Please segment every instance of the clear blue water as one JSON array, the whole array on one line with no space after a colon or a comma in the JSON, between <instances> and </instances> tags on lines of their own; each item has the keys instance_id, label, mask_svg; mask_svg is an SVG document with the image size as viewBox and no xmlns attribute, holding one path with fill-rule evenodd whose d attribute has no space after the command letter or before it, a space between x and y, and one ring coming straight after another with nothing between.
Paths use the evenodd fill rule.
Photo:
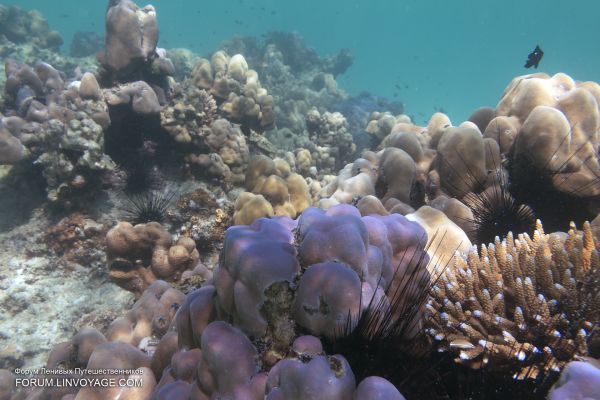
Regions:
<instances>
[{"instance_id":1,"label":"clear blue water","mask_svg":"<svg viewBox=\"0 0 600 400\"><path fill-rule=\"evenodd\" d=\"M353 94L362 90L403 101L407 112L421 122L439 108L445 110L456 125L467 117L473 109L485 105L494 106L508 82L514 77L532 71L522 68L527 56L538 43L546 53L538 70L549 73L564 72L579 80L600 80L600 54L597 50L597 40L600 36L600 1L576 0L568 2L554 0L500 1L368 0L352 1L318 0L288 1L258 0L217 1L179 0L157 0L152 3L157 9L161 31L160 45L167 48L186 47L201 54L209 54L218 48L219 43L236 35L257 36L272 30L296 31L321 54L334 53L343 48L349 48L356 59L353 66L338 80L343 89ZM69 40L76 31L87 30L103 31L103 19L107 0L19 0L6 3L40 10L65 39L67 50Z\"/></svg>"}]
</instances>

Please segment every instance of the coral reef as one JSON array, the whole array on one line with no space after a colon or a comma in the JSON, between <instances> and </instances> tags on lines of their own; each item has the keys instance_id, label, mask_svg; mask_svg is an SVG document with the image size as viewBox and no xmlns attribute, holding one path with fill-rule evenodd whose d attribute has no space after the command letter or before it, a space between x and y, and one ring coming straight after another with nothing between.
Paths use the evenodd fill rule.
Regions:
<instances>
[{"instance_id":1,"label":"coral reef","mask_svg":"<svg viewBox=\"0 0 600 400\"><path fill-rule=\"evenodd\" d=\"M206 59L200 59L192 70L189 84L192 88L208 90L217 100L220 114L234 122L239 123L244 131L248 134L253 130L261 132L271 127L275 120L275 113L273 107L273 99L261 85L257 72L251 69L243 56L239 54L230 57L225 51L219 51L212 55L210 61Z\"/></svg>"},{"instance_id":2,"label":"coral reef","mask_svg":"<svg viewBox=\"0 0 600 400\"><path fill-rule=\"evenodd\" d=\"M312 157L315 159L317 167L322 170L338 170L344 166L347 161L354 155L356 148L352 136L347 130L347 124L346 120L342 114L338 112L331 113L327 112L321 114L318 110L313 108L306 114L306 123L309 134L310 141L316 144L316 148L312 152Z\"/></svg>"},{"instance_id":3,"label":"coral reef","mask_svg":"<svg viewBox=\"0 0 600 400\"><path fill-rule=\"evenodd\" d=\"M536 215L551 229L567 229L566 222L572 220L580 224L595 217L598 207L597 201L600 188L598 181L600 174L597 151L599 145L598 130L600 126L600 107L598 99L600 88L596 82L576 82L567 75L560 73L551 77L544 74L527 75L513 79L496 108L496 118L517 126L518 130L510 151L508 170L511 176L512 192L517 199L531 206ZM494 118L485 130L496 130ZM557 221L556 215L561 215L561 221Z\"/></svg>"},{"instance_id":4,"label":"coral reef","mask_svg":"<svg viewBox=\"0 0 600 400\"><path fill-rule=\"evenodd\" d=\"M477 108L468 120L455 126L443 112L433 114L425 127L413 123L400 104L366 94L348 97L335 81L353 62L347 49L331 57L320 56L296 34L270 32L261 40L233 38L207 60L186 49L161 50L156 9L151 5L140 7L131 0L109 0L105 19L106 35L78 32L72 41L71 54L78 57L97 54L97 61L60 56L61 40L39 13L0 5L0 53L6 58L0 119L0 201L2 213L0 239L0 368L43 365L62 369L69 378L85 378L75 368L129 368L117 378L141 379L142 387L14 388L15 373L0 369L0 398L15 400L42 398L83 399L136 398L169 399L400 399L437 396L450 376L458 378L446 397L460 393L466 399L494 391L495 378L503 388L486 399L507 395L506 382L524 383L537 399L554 383L550 398L591 395L596 389L600 303L600 257L598 251L600 86L593 82L578 82L564 74L535 74L514 78L495 107ZM461 393L470 376L482 377L491 390ZM14 216L10 208L28 196Z\"/></svg>"},{"instance_id":5,"label":"coral reef","mask_svg":"<svg viewBox=\"0 0 600 400\"><path fill-rule=\"evenodd\" d=\"M73 36L69 50L69 54L73 57L85 57L94 55L103 48L104 44L104 38L95 32L83 31L77 31Z\"/></svg>"},{"instance_id":6,"label":"coral reef","mask_svg":"<svg viewBox=\"0 0 600 400\"><path fill-rule=\"evenodd\" d=\"M2 150L2 161L13 163L27 159L42 168L42 173L46 181L48 199L68 207L75 197L81 196L84 192L91 193L99 189L97 180L100 173L111 171L116 165L103 151L104 129L110 121L106 105L100 98L98 85L93 75L85 74L78 86L64 87L63 79L58 71L48 64L40 62L34 68L9 61L6 68L7 73L5 111L9 116L2 118L5 135L11 134Z\"/></svg>"},{"instance_id":7,"label":"coral reef","mask_svg":"<svg viewBox=\"0 0 600 400\"><path fill-rule=\"evenodd\" d=\"M294 218L310 205L311 201L308 185L303 177L296 173L292 173L290 165L284 159L277 159L273 160L266 156L261 155L253 157L247 167L244 186L250 192L245 192L238 196L235 204L234 223L238 225L246 225L261 217L280 216L286 216Z\"/></svg>"},{"instance_id":8,"label":"coral reef","mask_svg":"<svg viewBox=\"0 0 600 400\"><path fill-rule=\"evenodd\" d=\"M16 6L2 6L0 10L0 50L3 60L13 60L25 64L36 64L40 59L60 70L79 75L83 72L96 69L96 64L92 58L75 58L62 55L59 50L63 40L58 32L49 28L48 23L38 11L26 11ZM4 63L0 67L0 87L3 87L5 82Z\"/></svg>"},{"instance_id":9,"label":"coral reef","mask_svg":"<svg viewBox=\"0 0 600 400\"><path fill-rule=\"evenodd\" d=\"M431 320L430 334L441 341L442 348L459 354L455 361L477 368L488 367L501 370L506 368L520 379L533 379L542 374L559 370L576 355L587 355L589 340L597 327L600 316L600 293L598 280L600 260L589 223L584 224L581 235L572 227L568 234L545 234L540 223L531 239L526 233L514 238L511 233L506 239L481 247L480 253L473 249L467 257L457 256L450 271L440 279L433 290L433 299L429 305L435 317Z\"/></svg>"},{"instance_id":10,"label":"coral reef","mask_svg":"<svg viewBox=\"0 0 600 400\"><path fill-rule=\"evenodd\" d=\"M194 137L193 141L198 141L202 139L204 152L192 153L187 155L185 159L189 164L192 170L199 168L206 174L218 178L227 183L240 183L243 181L244 171L247 166L249 158L249 150L246 139L239 127L231 124L228 120L222 119L218 119L211 123L209 128L204 126L198 137Z\"/></svg>"},{"instance_id":11,"label":"coral reef","mask_svg":"<svg viewBox=\"0 0 600 400\"><path fill-rule=\"evenodd\" d=\"M312 49L308 48L299 35L294 33L280 32L270 32L265 35L264 42L259 44L254 38L239 38L233 39L223 44L223 48L230 53L242 53L256 69L264 85L274 98L274 107L277 118L277 130L283 129L292 131L297 135L302 135L306 130L304 119L309 110L315 106L320 112L331 109L336 102L347 97L337 86L335 76L344 72L352 63L351 55L345 50L332 57L321 57ZM284 148L290 151L302 146L297 142L290 148Z\"/></svg>"},{"instance_id":12,"label":"coral reef","mask_svg":"<svg viewBox=\"0 0 600 400\"><path fill-rule=\"evenodd\" d=\"M174 244L170 235L158 222L151 222L134 226L126 222L120 222L106 234L107 252L109 261L110 277L115 283L138 296L158 279L167 279L175 282L180 278L183 271L193 269L199 261L199 254L195 247L195 242L190 237L181 237Z\"/></svg>"},{"instance_id":13,"label":"coral reef","mask_svg":"<svg viewBox=\"0 0 600 400\"><path fill-rule=\"evenodd\" d=\"M196 242L196 246L200 253L209 253L213 250L220 249L223 241L225 230L230 226L230 220L231 210L233 206L227 199L224 193L217 188L212 188L200 187L192 192L181 196L177 202L177 208L169 214L169 219L175 224L181 224L178 231L180 235L190 237Z\"/></svg>"},{"instance_id":14,"label":"coral reef","mask_svg":"<svg viewBox=\"0 0 600 400\"><path fill-rule=\"evenodd\" d=\"M19 367L42 366L53 346L72 336L82 323L97 326L100 330L104 316L111 320L130 306L131 295L106 280L106 260L102 245L105 228L101 222L75 215L60 222L51 220L42 212L38 211L33 214L33 222L22 224L0 234L0 286L2 290L0 301L0 368L14 369Z\"/></svg>"},{"instance_id":15,"label":"coral reef","mask_svg":"<svg viewBox=\"0 0 600 400\"><path fill-rule=\"evenodd\" d=\"M10 41L17 44L30 43L41 48L49 49L53 51L58 51L63 42L59 33L55 30L51 30L47 22L40 12L34 10L28 12L16 6L6 6L2 5L0 8L0 33Z\"/></svg>"},{"instance_id":16,"label":"coral reef","mask_svg":"<svg viewBox=\"0 0 600 400\"><path fill-rule=\"evenodd\" d=\"M58 262L71 269L76 269L91 263L101 263L105 262L105 258L101 250L107 229L104 225L80 213L76 212L62 219L46 231L44 235L43 240L46 245L56 256L60 257Z\"/></svg>"}]
</instances>

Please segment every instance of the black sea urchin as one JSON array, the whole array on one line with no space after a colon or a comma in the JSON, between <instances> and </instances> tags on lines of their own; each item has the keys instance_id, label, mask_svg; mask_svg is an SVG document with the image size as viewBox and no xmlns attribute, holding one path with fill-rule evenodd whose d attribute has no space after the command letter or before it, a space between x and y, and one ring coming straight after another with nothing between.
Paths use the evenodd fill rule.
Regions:
<instances>
[{"instance_id":1,"label":"black sea urchin","mask_svg":"<svg viewBox=\"0 0 600 400\"><path fill-rule=\"evenodd\" d=\"M142 193L132 194L124 193L121 203L119 207L125 220L135 225L154 221L161 223L166 219L167 211L174 199L179 193L177 189L168 188L160 191L147 191Z\"/></svg>"},{"instance_id":2,"label":"black sea urchin","mask_svg":"<svg viewBox=\"0 0 600 400\"><path fill-rule=\"evenodd\" d=\"M400 265L408 261L409 268L401 273L397 267L392 280L397 284L388 286L385 291L387 296L373 296L366 307L361 307L362 311L356 319L350 317L335 339L324 342L328 354L341 354L347 359L358 381L373 375L382 377L393 383L403 394L414 395L413 398L436 398L433 385L421 385L430 378L431 383L436 380L435 371L430 365L431 351L430 342L422 327L426 318L424 306L441 272L436 272L433 278L428 271L429 257L426 249L403 257L410 257L400 261Z\"/></svg>"},{"instance_id":3,"label":"black sea urchin","mask_svg":"<svg viewBox=\"0 0 600 400\"><path fill-rule=\"evenodd\" d=\"M434 357L432 374L437 376L437 386L436 391L438 399L457 400L498 400L513 399L544 400L551 386L558 377L558 372L544 373L537 374L534 378L525 379L509 372L517 368L508 368L504 371L496 371L491 364L485 365L478 369L474 369L458 364L452 360L448 353L437 353ZM497 350L492 347L485 351L491 359L493 353ZM519 348L514 350L518 352Z\"/></svg>"},{"instance_id":4,"label":"black sea urchin","mask_svg":"<svg viewBox=\"0 0 600 400\"><path fill-rule=\"evenodd\" d=\"M509 231L521 233L531 233L535 227L535 216L533 211L528 205L518 203L510 193L506 176L502 170L494 170L493 184L480 193L469 193L463 198L463 202L472 210L473 218L468 220L474 227L473 232L467 232L474 242L479 245L494 242L496 237L505 237Z\"/></svg>"},{"instance_id":5,"label":"black sea urchin","mask_svg":"<svg viewBox=\"0 0 600 400\"><path fill-rule=\"evenodd\" d=\"M522 233L531 233L535 227L536 216L533 210L526 203L518 202L511 193L510 184L507 173L501 165L496 165L492 160L492 170L488 171L488 182L480 182L457 151L457 155L462 161L467 170L467 174L461 178L469 186L486 189L475 192L469 192L462 198L462 202L471 210L473 217L463 219L474 228L470 231L466 232L470 239L477 245L492 243L496 237L503 238L510 232L517 234ZM461 175L451 165L447 164L456 174ZM492 154L492 150L488 147L488 153Z\"/></svg>"},{"instance_id":6,"label":"black sea urchin","mask_svg":"<svg viewBox=\"0 0 600 400\"><path fill-rule=\"evenodd\" d=\"M579 225L588 220L593 220L597 213L598 197L584 197L585 192L598 192L600 187L600 174L589 167L586 159L579 163L575 163L578 154L588 145L585 143L572 153L553 172L549 167L551 160L555 158L558 150L550 156L543 166L537 167L527 154L508 158L507 169L510 177L509 181L510 194L519 202L526 203L549 231L568 231L571 220ZM591 180L581 182L576 174L577 170L586 172L592 176Z\"/></svg>"},{"instance_id":7,"label":"black sea urchin","mask_svg":"<svg viewBox=\"0 0 600 400\"><path fill-rule=\"evenodd\" d=\"M119 168L123 171L122 191L128 194L140 194L145 192L159 190L162 185L160 174L156 168L141 160L133 160L132 162L128 162Z\"/></svg>"}]
</instances>

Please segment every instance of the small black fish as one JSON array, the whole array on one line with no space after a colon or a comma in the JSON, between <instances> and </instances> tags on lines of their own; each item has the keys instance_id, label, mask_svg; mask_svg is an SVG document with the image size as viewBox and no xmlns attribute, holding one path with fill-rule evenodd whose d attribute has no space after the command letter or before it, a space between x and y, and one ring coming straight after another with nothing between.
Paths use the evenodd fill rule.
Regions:
<instances>
[{"instance_id":1,"label":"small black fish","mask_svg":"<svg viewBox=\"0 0 600 400\"><path fill-rule=\"evenodd\" d=\"M401 90L402 89L400 85L398 84L396 84L393 86L399 90Z\"/></svg>"},{"instance_id":2,"label":"small black fish","mask_svg":"<svg viewBox=\"0 0 600 400\"><path fill-rule=\"evenodd\" d=\"M528 56L528 58L525 65L524 66L525 68L529 68L533 66L537 69L540 62L544 54L544 53L541 48L537 45L533 52L531 52Z\"/></svg>"}]
</instances>

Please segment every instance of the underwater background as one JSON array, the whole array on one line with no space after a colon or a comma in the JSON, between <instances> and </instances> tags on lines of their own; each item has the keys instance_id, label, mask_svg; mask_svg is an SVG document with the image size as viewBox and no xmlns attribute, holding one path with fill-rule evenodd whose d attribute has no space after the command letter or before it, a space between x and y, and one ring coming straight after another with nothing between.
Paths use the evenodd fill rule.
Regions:
<instances>
[{"instance_id":1,"label":"underwater background","mask_svg":"<svg viewBox=\"0 0 600 400\"><path fill-rule=\"evenodd\" d=\"M552 0L515 1L429 1L407 0L349 1L317 0L295 1L239 0L215 2L200 2L192 0L156 0L151 3L157 8L161 28L159 46L167 48L185 47L205 57L218 50L220 43L235 36L259 36L270 31L295 31L320 54L333 54L346 47L354 57L354 64L337 80L342 89L352 95L364 91L404 102L406 113L419 123L426 122L433 112L441 110L457 121L465 120L476 107L496 105L497 96L514 76L522 73L527 54L538 44L545 52L540 71L551 74L563 72L582 80L600 81L600 54L595 47L595 41L600 35L600 25L596 22L600 11L600 2L578 0L567 2ZM105 27L99 17L106 12L106 2L99 0L86 1L68 0L54 1L23 0L4 2L28 9L38 9L66 41L62 48L68 51L70 39L76 31L94 31L102 35Z\"/></svg>"},{"instance_id":2,"label":"underwater background","mask_svg":"<svg viewBox=\"0 0 600 400\"><path fill-rule=\"evenodd\" d=\"M0 3L0 400L106 400L118 398L185 400L220 398L255 400L519 400L600 399L600 76L597 47L599 6L589 1L551 2L316 1L287 2L238 0L229 2L112 0L74 1L41 0ZM110 386L81 382L93 376L126 378L129 383ZM29 384L45 377L72 385Z\"/></svg>"}]
</instances>

